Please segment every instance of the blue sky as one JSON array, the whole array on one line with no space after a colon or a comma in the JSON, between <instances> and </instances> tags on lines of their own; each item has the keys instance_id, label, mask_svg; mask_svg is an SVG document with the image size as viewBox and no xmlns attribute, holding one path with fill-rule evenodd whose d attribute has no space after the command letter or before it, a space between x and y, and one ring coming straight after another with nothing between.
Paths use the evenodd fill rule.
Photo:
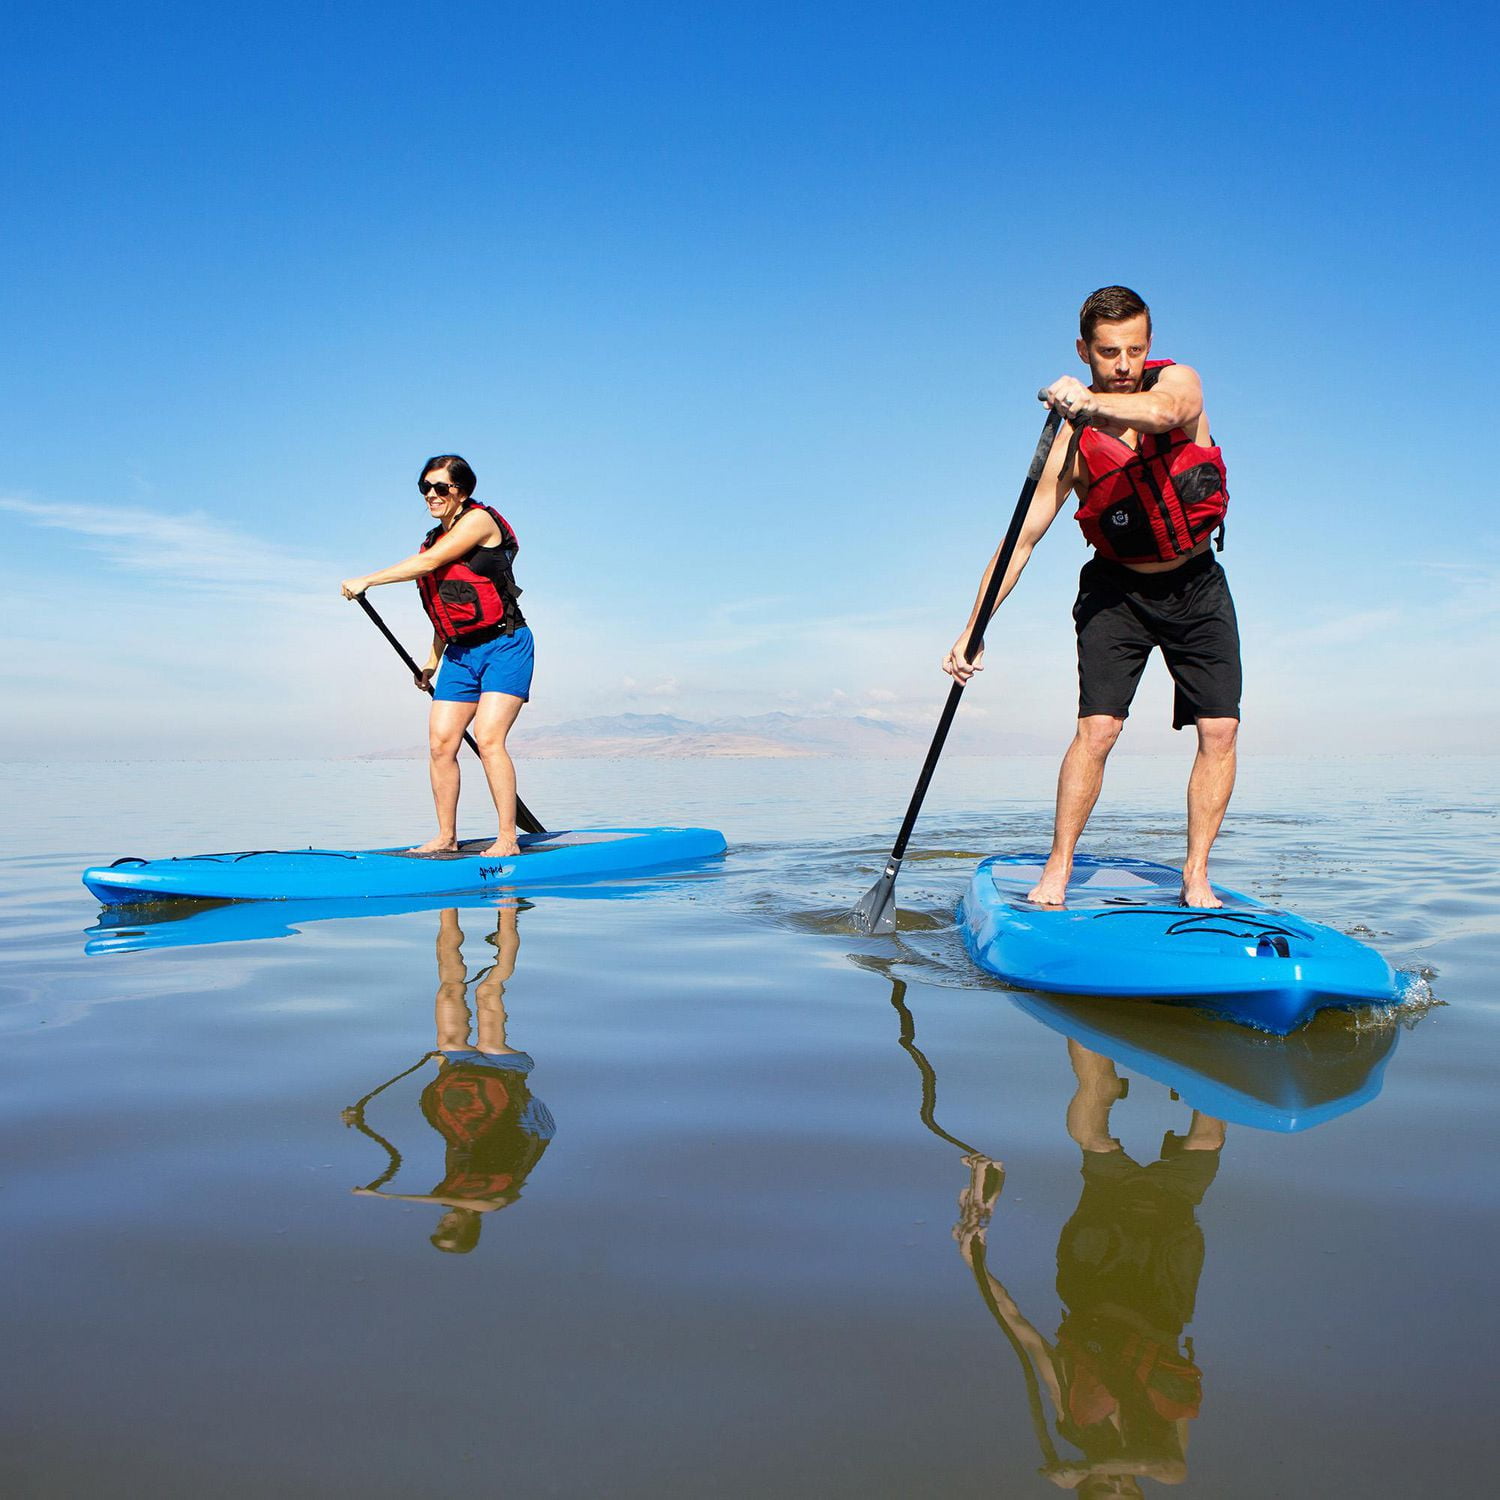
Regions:
<instances>
[{"instance_id":1,"label":"blue sky","mask_svg":"<svg viewBox=\"0 0 1500 1500\"><path fill-rule=\"evenodd\" d=\"M534 721L634 709L706 717L767 711L870 712L931 724L945 691L935 666L965 617L979 568L1004 527L1041 418L1035 387L1075 367L1076 306L1095 285L1125 281L1153 303L1159 353L1197 365L1231 473L1228 566L1247 644L1246 746L1268 750L1491 750L1500 721L1493 690L1500 543L1481 432L1497 213L1493 14L1407 5L1199 7L1178 31L1149 26L1146 12L1087 4L1057 14L998 4L272 4L21 7L6 49L4 178L13 212L0 252L8 356L0 410L0 532L11 567L0 624L0 755L319 754L420 741L421 702L337 582L405 556L426 524L413 479L426 453L463 451L522 538L520 575L540 649ZM1074 700L1069 605L1083 544L1062 517L991 635L991 666L964 706L975 735L1068 735ZM1165 746L1168 690L1155 667L1127 744ZM424 630L410 587L371 596L415 647Z\"/></svg>"}]
</instances>

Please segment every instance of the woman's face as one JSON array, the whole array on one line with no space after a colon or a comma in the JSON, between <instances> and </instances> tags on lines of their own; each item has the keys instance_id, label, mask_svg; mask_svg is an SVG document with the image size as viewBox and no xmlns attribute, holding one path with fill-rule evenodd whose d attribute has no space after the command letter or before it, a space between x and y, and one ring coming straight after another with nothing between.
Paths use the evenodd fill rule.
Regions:
<instances>
[{"instance_id":1,"label":"woman's face","mask_svg":"<svg viewBox=\"0 0 1500 1500\"><path fill-rule=\"evenodd\" d=\"M444 521L454 514L467 496L459 491L452 481L447 466L427 471L418 482L431 516L438 521Z\"/></svg>"}]
</instances>

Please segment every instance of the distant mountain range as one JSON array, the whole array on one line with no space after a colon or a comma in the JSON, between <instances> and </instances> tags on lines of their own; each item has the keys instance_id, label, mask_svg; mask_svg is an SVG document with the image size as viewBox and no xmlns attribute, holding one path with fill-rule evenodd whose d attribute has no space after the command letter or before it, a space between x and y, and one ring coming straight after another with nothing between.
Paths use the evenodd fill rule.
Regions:
<instances>
[{"instance_id":1,"label":"distant mountain range","mask_svg":"<svg viewBox=\"0 0 1500 1500\"><path fill-rule=\"evenodd\" d=\"M831 757L870 758L920 758L936 724L914 727L865 716L799 715L775 712L698 722L666 714L629 713L581 718L551 725L530 725L523 717L510 739L516 754L531 758L643 757L647 758L714 757L795 758ZM991 736L979 725L965 732L957 725L952 749L957 754L1054 751L1056 736L1024 744L1031 736L1006 735L1003 746L985 743ZM413 758L422 752L405 749L375 753L366 759Z\"/></svg>"}]
</instances>

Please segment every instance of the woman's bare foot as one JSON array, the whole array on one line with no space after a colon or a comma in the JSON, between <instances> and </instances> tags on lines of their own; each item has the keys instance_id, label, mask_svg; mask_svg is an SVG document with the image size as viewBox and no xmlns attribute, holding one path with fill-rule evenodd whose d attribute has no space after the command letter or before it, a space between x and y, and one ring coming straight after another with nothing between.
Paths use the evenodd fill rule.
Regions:
<instances>
[{"instance_id":1,"label":"woman's bare foot","mask_svg":"<svg viewBox=\"0 0 1500 1500\"><path fill-rule=\"evenodd\" d=\"M504 857L517 855L519 850L517 839L513 836L500 836L488 847L481 852L483 856Z\"/></svg>"},{"instance_id":2,"label":"woman's bare foot","mask_svg":"<svg viewBox=\"0 0 1500 1500\"><path fill-rule=\"evenodd\" d=\"M1045 865L1041 879L1028 893L1026 899L1037 904L1053 906L1064 906L1068 883L1071 873L1071 860L1052 855Z\"/></svg>"},{"instance_id":3,"label":"woman's bare foot","mask_svg":"<svg viewBox=\"0 0 1500 1500\"><path fill-rule=\"evenodd\" d=\"M456 852L457 848L456 838L446 838L442 836L438 836L419 846L413 848L409 852L416 854L422 854L444 852Z\"/></svg>"}]
</instances>

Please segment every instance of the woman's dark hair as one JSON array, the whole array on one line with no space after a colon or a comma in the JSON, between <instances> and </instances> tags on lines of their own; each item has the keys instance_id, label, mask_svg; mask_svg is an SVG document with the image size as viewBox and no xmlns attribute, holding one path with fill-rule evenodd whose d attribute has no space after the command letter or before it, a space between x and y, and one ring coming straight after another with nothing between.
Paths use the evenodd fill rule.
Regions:
<instances>
[{"instance_id":1,"label":"woman's dark hair","mask_svg":"<svg viewBox=\"0 0 1500 1500\"><path fill-rule=\"evenodd\" d=\"M447 1253L462 1254L470 1252L477 1245L482 1227L482 1215L473 1209L453 1208L448 1211L440 1221L436 1231L430 1237L430 1242L438 1249Z\"/></svg>"},{"instance_id":2,"label":"woman's dark hair","mask_svg":"<svg viewBox=\"0 0 1500 1500\"><path fill-rule=\"evenodd\" d=\"M477 479L472 469L465 459L457 455L450 454L431 457L424 464L419 474L419 480L435 470L447 469L451 480L464 495L473 496L477 487Z\"/></svg>"},{"instance_id":3,"label":"woman's dark hair","mask_svg":"<svg viewBox=\"0 0 1500 1500\"><path fill-rule=\"evenodd\" d=\"M1085 301L1080 310L1080 336L1086 344L1090 343L1097 324L1101 322L1122 322L1142 314L1146 315L1149 335L1152 326L1149 307L1137 293L1127 287L1115 285L1096 290Z\"/></svg>"}]
</instances>

